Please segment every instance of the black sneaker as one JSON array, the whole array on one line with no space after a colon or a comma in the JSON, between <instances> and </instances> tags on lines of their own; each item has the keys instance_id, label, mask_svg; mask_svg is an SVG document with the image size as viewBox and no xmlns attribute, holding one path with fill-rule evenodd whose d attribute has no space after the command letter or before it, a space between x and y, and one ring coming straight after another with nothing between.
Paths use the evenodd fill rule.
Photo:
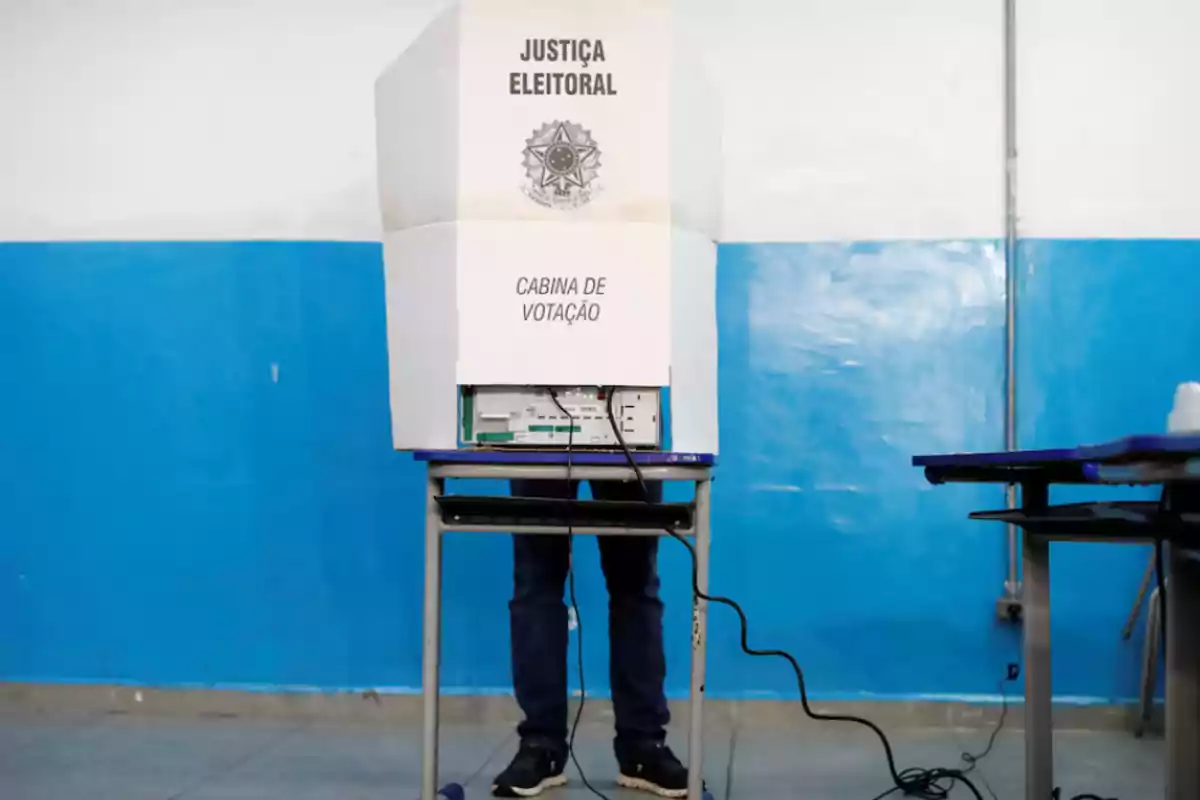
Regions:
<instances>
[{"instance_id":1,"label":"black sneaker","mask_svg":"<svg viewBox=\"0 0 1200 800\"><path fill-rule=\"evenodd\" d=\"M618 754L620 771L617 782L622 787L644 791L666 798L687 798L688 771L668 747L661 743L653 743L640 748L632 749Z\"/></svg>"},{"instance_id":2,"label":"black sneaker","mask_svg":"<svg viewBox=\"0 0 1200 800\"><path fill-rule=\"evenodd\" d=\"M511 763L493 782L492 795L498 797L536 797L547 789L564 785L568 780L564 773L565 759L562 754L549 748L522 742L518 752Z\"/></svg>"}]
</instances>

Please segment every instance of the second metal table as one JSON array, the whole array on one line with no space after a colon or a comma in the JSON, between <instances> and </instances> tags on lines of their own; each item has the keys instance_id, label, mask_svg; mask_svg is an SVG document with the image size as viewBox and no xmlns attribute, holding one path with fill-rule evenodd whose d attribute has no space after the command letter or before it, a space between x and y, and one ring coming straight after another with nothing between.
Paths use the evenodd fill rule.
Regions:
<instances>
[{"instance_id":1,"label":"second metal table","mask_svg":"<svg viewBox=\"0 0 1200 800\"><path fill-rule=\"evenodd\" d=\"M1128 437L1104 444L1062 449L914 456L913 465L924 468L927 479L933 484L963 482L1014 484L1021 486L1021 509L971 514L973 518L1011 522L1023 528L1023 642L1025 669L1026 800L1049 800L1054 796L1049 577L1051 541L1167 542L1167 582L1166 799L1195 800L1200 797L1200 452L1200 436L1153 436ZM1160 502L1049 504L1049 491L1052 484L1162 484L1163 494Z\"/></svg>"}]
</instances>

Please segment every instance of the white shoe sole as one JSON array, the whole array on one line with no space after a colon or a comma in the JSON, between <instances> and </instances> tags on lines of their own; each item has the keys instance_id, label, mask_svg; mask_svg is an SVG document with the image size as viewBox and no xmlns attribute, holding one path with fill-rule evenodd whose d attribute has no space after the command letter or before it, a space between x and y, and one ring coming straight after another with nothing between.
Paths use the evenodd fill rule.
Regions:
<instances>
[{"instance_id":1,"label":"white shoe sole","mask_svg":"<svg viewBox=\"0 0 1200 800\"><path fill-rule=\"evenodd\" d=\"M646 780L639 778L629 777L619 773L617 780L618 785L625 788L633 789L648 792L664 798L686 798L688 794L687 789L677 790L664 789Z\"/></svg>"},{"instance_id":2,"label":"white shoe sole","mask_svg":"<svg viewBox=\"0 0 1200 800\"><path fill-rule=\"evenodd\" d=\"M541 794L545 790L565 785L568 777L564 774L559 774L542 780L537 786L529 788L512 787L508 787L511 792L519 797L535 797ZM494 794L498 787L494 784L492 788Z\"/></svg>"}]
</instances>

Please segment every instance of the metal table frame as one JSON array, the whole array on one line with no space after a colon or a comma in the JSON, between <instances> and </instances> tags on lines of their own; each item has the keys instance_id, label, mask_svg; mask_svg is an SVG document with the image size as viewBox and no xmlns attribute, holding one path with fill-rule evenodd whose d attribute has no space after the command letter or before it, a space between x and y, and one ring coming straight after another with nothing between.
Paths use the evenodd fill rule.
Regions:
<instances>
[{"instance_id":1,"label":"metal table frame","mask_svg":"<svg viewBox=\"0 0 1200 800\"><path fill-rule=\"evenodd\" d=\"M458 524L444 522L435 498L445 493L445 479L565 480L569 477L564 453L504 451L434 451L414 454L427 464L425 515L425 577L423 639L423 726L421 800L437 800L438 794L439 694L441 615L442 536L448 532L567 534L567 527ZM693 539L696 555L698 589L708 593L711 489L713 456L700 454L637 453L636 457L645 480L690 482L695 484L693 530L678 532ZM688 797L699 800L703 795L703 699L705 691L707 602L693 598L688 756ZM570 480L629 481L637 477L620 454L577 451L571 455ZM570 533L582 535L668 535L645 529L574 527Z\"/></svg>"},{"instance_id":2,"label":"metal table frame","mask_svg":"<svg viewBox=\"0 0 1200 800\"><path fill-rule=\"evenodd\" d=\"M1102 445L1060 450L921 456L913 458L914 465L923 467L930 483L972 482L1018 484L1021 488L1021 509L1034 512L1049 507L1049 487L1053 484L1089 484L1164 485L1164 497L1188 495L1193 503L1200 489L1200 436L1131 437ZM1166 800L1195 800L1200 797L1200 551L1191 540L1168 544L1166 556L1167 591L1166 758ZM1050 800L1054 791L1050 607L1050 541L1142 541L1173 538L1169 531L1148 532L1147 536L1114 540L1098 538L1081 529L1078 535L1041 535L1026 531L1023 539L1023 648L1025 671L1026 800Z\"/></svg>"}]
</instances>

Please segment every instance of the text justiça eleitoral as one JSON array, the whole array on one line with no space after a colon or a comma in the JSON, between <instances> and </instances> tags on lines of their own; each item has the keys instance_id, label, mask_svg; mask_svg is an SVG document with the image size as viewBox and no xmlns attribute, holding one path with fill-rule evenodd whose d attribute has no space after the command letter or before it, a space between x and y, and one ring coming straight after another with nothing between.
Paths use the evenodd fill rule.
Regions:
<instances>
[{"instance_id":1,"label":"text justi\u00e7a eleitoral","mask_svg":"<svg viewBox=\"0 0 1200 800\"><path fill-rule=\"evenodd\" d=\"M603 41L599 39L525 39L525 47L519 58L525 62L563 62L578 64L580 71L535 72L511 72L509 80L509 90L511 95L566 95L615 96L617 92L611 72L586 72L592 63L604 63L606 59Z\"/></svg>"}]
</instances>

